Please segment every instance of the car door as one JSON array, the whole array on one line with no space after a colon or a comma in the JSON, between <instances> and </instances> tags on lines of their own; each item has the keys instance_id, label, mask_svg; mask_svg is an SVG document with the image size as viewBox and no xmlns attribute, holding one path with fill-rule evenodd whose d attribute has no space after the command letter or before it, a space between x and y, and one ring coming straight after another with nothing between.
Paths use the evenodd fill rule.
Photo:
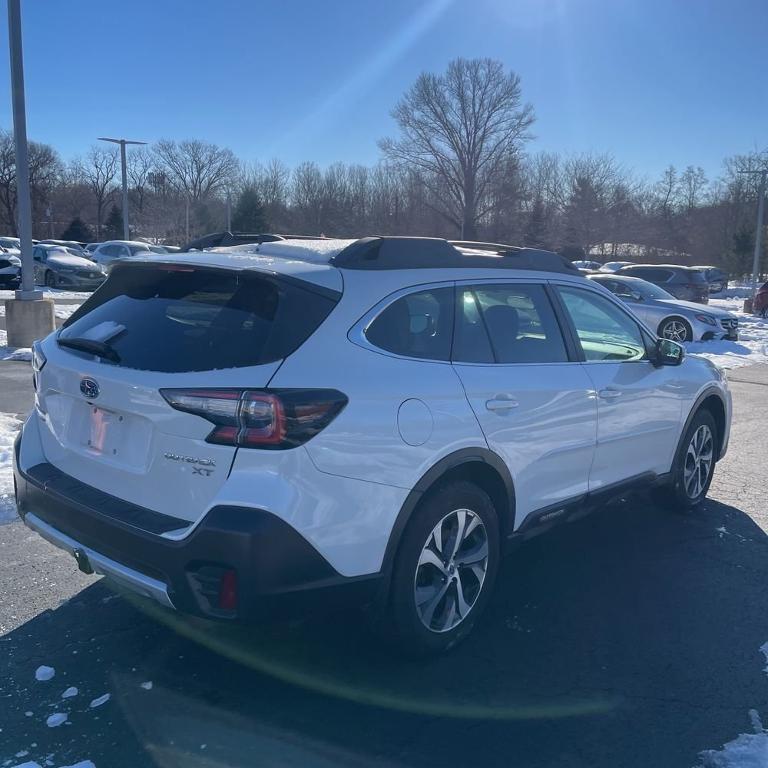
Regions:
<instances>
[{"instance_id":1,"label":"car door","mask_svg":"<svg viewBox=\"0 0 768 768\"><path fill-rule=\"evenodd\" d=\"M569 352L544 283L508 280L457 284L457 305L452 362L489 446L507 463L515 485L517 526L534 511L550 508L554 511L561 503L579 498L587 492L589 471L595 449L597 412L592 383L584 368Z\"/></svg>"},{"instance_id":2,"label":"car door","mask_svg":"<svg viewBox=\"0 0 768 768\"><path fill-rule=\"evenodd\" d=\"M589 481L590 490L594 491L648 473L659 475L669 471L679 435L683 403L690 395L678 367L656 366L651 362L647 351L653 341L619 303L591 288L559 284L556 288L565 316L579 345L583 358L583 367L590 378L597 396L598 419L596 448Z\"/></svg>"}]
</instances>

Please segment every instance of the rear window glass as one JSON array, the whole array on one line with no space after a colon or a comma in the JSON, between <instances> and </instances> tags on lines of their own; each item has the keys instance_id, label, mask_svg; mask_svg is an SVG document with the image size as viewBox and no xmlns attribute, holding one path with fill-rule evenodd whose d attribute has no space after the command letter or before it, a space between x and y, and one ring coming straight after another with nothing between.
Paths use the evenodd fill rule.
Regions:
<instances>
[{"instance_id":1,"label":"rear window glass","mask_svg":"<svg viewBox=\"0 0 768 768\"><path fill-rule=\"evenodd\" d=\"M682 280L687 282L694 283L704 283L708 282L706 274L702 271L693 270L687 271L682 275Z\"/></svg>"},{"instance_id":2,"label":"rear window glass","mask_svg":"<svg viewBox=\"0 0 768 768\"><path fill-rule=\"evenodd\" d=\"M102 344L107 348L100 357L122 367L163 372L199 371L253 366L282 359L297 349L325 319L338 301L334 294L297 281L243 272L187 267L142 266L116 268L105 283L65 324L59 336L60 341L66 340L69 352L82 340L84 349Z\"/></svg>"}]
</instances>

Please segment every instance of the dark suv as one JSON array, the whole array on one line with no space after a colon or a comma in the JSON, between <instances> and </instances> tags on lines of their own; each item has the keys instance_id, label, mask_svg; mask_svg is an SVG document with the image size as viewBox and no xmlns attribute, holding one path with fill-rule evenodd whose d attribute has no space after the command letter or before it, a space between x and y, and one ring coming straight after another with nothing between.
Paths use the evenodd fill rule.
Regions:
<instances>
[{"instance_id":1,"label":"dark suv","mask_svg":"<svg viewBox=\"0 0 768 768\"><path fill-rule=\"evenodd\" d=\"M664 288L669 293L678 299L703 304L707 304L709 300L709 283L703 271L695 268L676 265L641 265L628 266L621 268L617 274L626 275L640 278Z\"/></svg>"},{"instance_id":2,"label":"dark suv","mask_svg":"<svg viewBox=\"0 0 768 768\"><path fill-rule=\"evenodd\" d=\"M728 287L728 281L729 277L727 272L717 267L709 266L697 266L693 267L703 272L709 284L710 293L719 293Z\"/></svg>"}]
</instances>

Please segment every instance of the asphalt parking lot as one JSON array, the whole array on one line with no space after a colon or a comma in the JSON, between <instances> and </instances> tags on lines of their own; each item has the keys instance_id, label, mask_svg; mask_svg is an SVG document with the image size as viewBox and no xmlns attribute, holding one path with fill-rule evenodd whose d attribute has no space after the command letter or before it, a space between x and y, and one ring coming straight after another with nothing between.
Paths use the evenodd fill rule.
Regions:
<instances>
[{"instance_id":1,"label":"asphalt parking lot","mask_svg":"<svg viewBox=\"0 0 768 768\"><path fill-rule=\"evenodd\" d=\"M131 766L381 766L670 767L698 765L701 753L752 731L750 709L768 721L768 677L761 647L768 639L768 507L765 503L768 365L731 371L735 411L729 455L718 465L708 503L696 516L673 515L653 505L646 496L633 497L527 543L505 562L490 610L472 638L453 653L429 662L403 662L388 657L372 642L361 616L318 615L302 623L242 629L185 621L113 592L103 582L80 574L72 560L14 521L0 529L0 765L32 761L59 766L90 758L97 768ZM0 412L23 413L30 405L28 364L0 363ZM43 664L55 668L55 678L37 682L34 671ZM68 716L63 725L47 728L46 719L57 712ZM63 690L75 686L78 694L62 700ZM93 708L90 703L109 692L109 700Z\"/></svg>"}]
</instances>

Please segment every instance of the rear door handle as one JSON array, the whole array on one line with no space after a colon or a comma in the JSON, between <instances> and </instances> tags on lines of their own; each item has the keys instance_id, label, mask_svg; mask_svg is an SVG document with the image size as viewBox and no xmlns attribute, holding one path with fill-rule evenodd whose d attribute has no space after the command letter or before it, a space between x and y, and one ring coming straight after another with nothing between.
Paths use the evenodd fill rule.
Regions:
<instances>
[{"instance_id":1,"label":"rear door handle","mask_svg":"<svg viewBox=\"0 0 768 768\"><path fill-rule=\"evenodd\" d=\"M510 399L498 398L486 401L486 409L492 411L503 411L510 410L519 406L519 404L516 400Z\"/></svg>"},{"instance_id":2,"label":"rear door handle","mask_svg":"<svg viewBox=\"0 0 768 768\"><path fill-rule=\"evenodd\" d=\"M608 400L617 398L622 395L622 391L617 389L603 389L598 392L600 398Z\"/></svg>"}]
</instances>

